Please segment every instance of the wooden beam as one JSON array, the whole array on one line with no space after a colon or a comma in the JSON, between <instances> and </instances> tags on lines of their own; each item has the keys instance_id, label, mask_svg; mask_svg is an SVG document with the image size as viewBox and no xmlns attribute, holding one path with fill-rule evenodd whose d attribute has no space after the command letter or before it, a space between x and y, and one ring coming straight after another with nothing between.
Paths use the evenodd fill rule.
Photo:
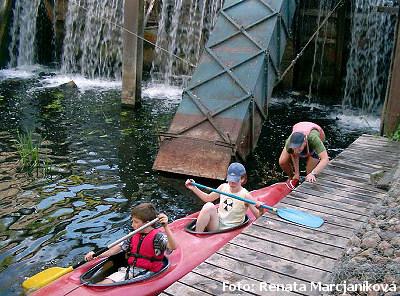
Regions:
<instances>
[{"instance_id":1,"label":"wooden beam","mask_svg":"<svg viewBox=\"0 0 400 296\"><path fill-rule=\"evenodd\" d=\"M143 23L144 19L144 0L125 0L124 7L124 27L128 30L124 30L123 35L123 55L122 78L122 104L130 107L134 107L137 100L140 100L141 96L141 86L143 62L143 41L134 35L143 36L144 34L144 27Z\"/></svg>"}]
</instances>

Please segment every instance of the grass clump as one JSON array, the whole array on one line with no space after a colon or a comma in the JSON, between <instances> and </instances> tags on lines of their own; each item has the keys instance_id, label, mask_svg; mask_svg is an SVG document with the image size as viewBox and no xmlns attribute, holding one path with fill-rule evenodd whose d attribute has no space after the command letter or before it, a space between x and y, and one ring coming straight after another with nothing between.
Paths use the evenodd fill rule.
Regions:
<instances>
[{"instance_id":1,"label":"grass clump","mask_svg":"<svg viewBox=\"0 0 400 296\"><path fill-rule=\"evenodd\" d=\"M400 123L397 127L396 131L393 134L391 138L394 141L400 141Z\"/></svg>"}]
</instances>

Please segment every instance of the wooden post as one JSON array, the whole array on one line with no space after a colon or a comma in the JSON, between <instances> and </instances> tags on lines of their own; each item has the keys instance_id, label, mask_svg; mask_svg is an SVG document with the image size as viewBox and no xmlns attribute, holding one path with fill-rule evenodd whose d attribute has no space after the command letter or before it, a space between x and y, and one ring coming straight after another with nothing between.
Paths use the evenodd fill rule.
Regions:
<instances>
[{"instance_id":1,"label":"wooden post","mask_svg":"<svg viewBox=\"0 0 400 296\"><path fill-rule=\"evenodd\" d=\"M123 35L123 55L122 78L122 104L130 107L134 107L137 100L140 100L141 94L142 69L143 67L143 41L132 34L124 30ZM143 21L144 19L144 0L125 0L124 9L124 27L131 32L143 37L144 33Z\"/></svg>"},{"instance_id":2,"label":"wooden post","mask_svg":"<svg viewBox=\"0 0 400 296\"><path fill-rule=\"evenodd\" d=\"M395 132L397 127L400 123L400 87L399 89L400 81L400 40L399 19L400 15L398 14L393 52L387 89L386 96L381 118L381 135L391 136Z\"/></svg>"}]
</instances>

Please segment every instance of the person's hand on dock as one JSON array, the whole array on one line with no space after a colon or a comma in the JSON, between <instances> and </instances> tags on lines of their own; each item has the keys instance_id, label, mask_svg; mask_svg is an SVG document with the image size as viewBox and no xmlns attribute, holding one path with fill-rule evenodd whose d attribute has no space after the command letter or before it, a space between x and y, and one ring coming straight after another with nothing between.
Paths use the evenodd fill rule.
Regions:
<instances>
[{"instance_id":1,"label":"person's hand on dock","mask_svg":"<svg viewBox=\"0 0 400 296\"><path fill-rule=\"evenodd\" d=\"M193 191L193 190L195 187L195 186L191 184L196 181L192 180L194 179L187 179L185 183L185 186L189 189Z\"/></svg>"}]
</instances>

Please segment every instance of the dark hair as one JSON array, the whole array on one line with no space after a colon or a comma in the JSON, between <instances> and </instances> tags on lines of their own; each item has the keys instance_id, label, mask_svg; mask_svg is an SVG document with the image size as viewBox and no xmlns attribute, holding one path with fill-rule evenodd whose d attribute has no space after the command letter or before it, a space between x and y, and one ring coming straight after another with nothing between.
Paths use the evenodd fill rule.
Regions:
<instances>
[{"instance_id":1,"label":"dark hair","mask_svg":"<svg viewBox=\"0 0 400 296\"><path fill-rule=\"evenodd\" d=\"M150 221L156 218L157 216L157 212L153 204L151 203L142 203L132 208L131 214L132 218L134 217L141 220L141 221L146 222Z\"/></svg>"}]
</instances>

